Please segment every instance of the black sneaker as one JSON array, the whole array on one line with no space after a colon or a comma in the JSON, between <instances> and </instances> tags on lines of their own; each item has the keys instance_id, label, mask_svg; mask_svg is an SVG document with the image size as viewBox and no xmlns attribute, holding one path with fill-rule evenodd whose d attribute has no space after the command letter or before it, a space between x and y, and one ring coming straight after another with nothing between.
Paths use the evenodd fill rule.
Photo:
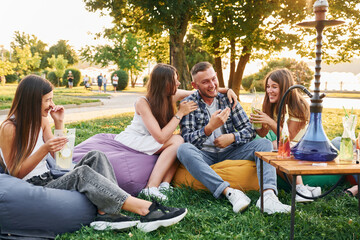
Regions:
<instances>
[{"instance_id":1,"label":"black sneaker","mask_svg":"<svg viewBox=\"0 0 360 240\"><path fill-rule=\"evenodd\" d=\"M117 215L105 214L103 215L97 214L97 216L95 219L90 225L92 227L96 230L103 230L107 229L118 230L129 228L134 226L138 224L139 222L138 220L134 220L133 218L123 215Z\"/></svg>"},{"instance_id":2,"label":"black sneaker","mask_svg":"<svg viewBox=\"0 0 360 240\"><path fill-rule=\"evenodd\" d=\"M142 216L140 219L140 223L138 223L137 227L141 230L145 232L150 232L157 229L162 226L166 227L174 224L177 223L184 218L187 213L187 209L185 208L176 208L166 207L161 205L155 201L154 201L150 207L149 206L149 211L150 211L146 216Z\"/></svg>"}]
</instances>

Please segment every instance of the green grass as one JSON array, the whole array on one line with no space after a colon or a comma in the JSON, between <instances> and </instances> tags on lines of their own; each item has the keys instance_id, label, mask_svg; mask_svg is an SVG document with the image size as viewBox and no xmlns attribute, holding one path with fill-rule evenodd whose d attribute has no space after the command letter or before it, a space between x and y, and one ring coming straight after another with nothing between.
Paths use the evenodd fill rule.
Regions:
<instances>
[{"instance_id":1,"label":"green grass","mask_svg":"<svg viewBox=\"0 0 360 240\"><path fill-rule=\"evenodd\" d=\"M89 227L85 227L74 233L60 235L55 239L161 239L288 239L290 232L290 214L277 214L271 215L261 214L255 205L260 193L253 191L246 193L253 200L249 208L241 214L233 213L231 204L224 198L216 199L207 191L196 191L187 187L175 188L174 193L169 193L169 200L163 203L169 206L184 207L188 208L188 213L184 220L174 226L159 229L150 233L144 233L135 228L124 231L95 231ZM340 195L342 189L349 186L348 182L344 184L326 197L309 204L296 204L295 227L295 239L360 239L360 218L358 212L358 204L356 199ZM134 113L127 113L106 118L69 124L65 127L77 129L76 145L97 133L120 133L131 121ZM323 122L324 128L328 135L329 139L341 135L342 131L341 119L343 112L336 109L324 109L323 116ZM280 190L279 198L283 203L291 204L290 193ZM242 103L246 112L250 113L250 104ZM360 130L358 126L356 133Z\"/></svg>"},{"instance_id":2,"label":"green grass","mask_svg":"<svg viewBox=\"0 0 360 240\"><path fill-rule=\"evenodd\" d=\"M64 87L54 88L54 101L56 105L79 104L91 102L98 102L101 100L93 98L99 97L108 96L110 94L99 94L99 93L86 90L82 87L74 87L73 89L69 89ZM0 87L0 109L8 109L11 107L12 101L14 97L17 86L17 84L8 84Z\"/></svg>"}]
</instances>

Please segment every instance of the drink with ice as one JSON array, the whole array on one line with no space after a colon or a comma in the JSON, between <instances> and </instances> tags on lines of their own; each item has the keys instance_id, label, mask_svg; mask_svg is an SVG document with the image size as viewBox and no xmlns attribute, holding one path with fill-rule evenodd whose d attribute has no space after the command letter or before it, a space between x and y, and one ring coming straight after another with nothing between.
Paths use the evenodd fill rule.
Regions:
<instances>
[{"instance_id":1,"label":"drink with ice","mask_svg":"<svg viewBox=\"0 0 360 240\"><path fill-rule=\"evenodd\" d=\"M54 133L55 137L59 137L63 136L67 137L68 141L63 148L59 151L55 153L56 164L60 167L64 169L70 169L72 165L72 158L75 140L75 130L77 129L64 129L60 130L54 130Z\"/></svg>"}]
</instances>

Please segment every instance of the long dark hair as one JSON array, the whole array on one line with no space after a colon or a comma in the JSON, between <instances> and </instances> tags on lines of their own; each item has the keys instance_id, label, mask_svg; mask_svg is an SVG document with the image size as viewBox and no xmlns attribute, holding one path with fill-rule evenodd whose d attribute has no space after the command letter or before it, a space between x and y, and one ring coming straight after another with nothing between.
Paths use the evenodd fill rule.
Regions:
<instances>
[{"instance_id":1,"label":"long dark hair","mask_svg":"<svg viewBox=\"0 0 360 240\"><path fill-rule=\"evenodd\" d=\"M10 153L10 158L12 162L11 166L7 169L11 175L17 175L24 160L30 156L36 144L41 126L42 118L41 107L42 109L42 97L53 90L52 84L47 80L35 75L29 75L21 80L17 88L13 102L6 120L2 123L1 127L5 124L11 123L16 127L14 141L12 144L12 149Z\"/></svg>"},{"instance_id":2,"label":"long dark hair","mask_svg":"<svg viewBox=\"0 0 360 240\"><path fill-rule=\"evenodd\" d=\"M269 98L267 91L264 98L263 108L263 112L264 112L273 119L275 118L274 114L278 114L280 102L285 93L290 87L294 85L293 74L287 69L277 69L270 72L265 78L265 89L267 89L268 80L270 79L275 82L279 84L280 92L278 101L275 103L271 103ZM297 89L293 89L287 96L283 103L288 105L289 115L293 116L306 122L309 120L309 105L306 101L298 91ZM286 111L285 104L282 110L282 120L281 125L283 124L284 116Z\"/></svg>"},{"instance_id":3,"label":"long dark hair","mask_svg":"<svg viewBox=\"0 0 360 240\"><path fill-rule=\"evenodd\" d=\"M175 75L178 76L178 72L173 66L159 63L153 69L150 75L149 81L147 85L147 94L146 96L149 102L152 113L158 122L162 129L171 119L174 115L175 107L172 100L173 95L176 93L176 88Z\"/></svg>"}]
</instances>

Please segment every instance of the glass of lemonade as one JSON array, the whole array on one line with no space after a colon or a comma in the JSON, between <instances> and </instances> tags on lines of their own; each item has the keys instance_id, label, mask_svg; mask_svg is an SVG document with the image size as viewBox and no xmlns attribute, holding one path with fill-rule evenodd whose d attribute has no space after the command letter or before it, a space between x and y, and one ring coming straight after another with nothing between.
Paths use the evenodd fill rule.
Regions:
<instances>
[{"instance_id":1,"label":"glass of lemonade","mask_svg":"<svg viewBox=\"0 0 360 240\"><path fill-rule=\"evenodd\" d=\"M54 132L55 137L60 137L64 136L67 137L68 141L63 148L59 151L55 153L55 156L56 164L60 167L64 169L71 169L72 165L72 158L75 141L75 135L76 129L63 129L59 130L55 129Z\"/></svg>"}]
</instances>

